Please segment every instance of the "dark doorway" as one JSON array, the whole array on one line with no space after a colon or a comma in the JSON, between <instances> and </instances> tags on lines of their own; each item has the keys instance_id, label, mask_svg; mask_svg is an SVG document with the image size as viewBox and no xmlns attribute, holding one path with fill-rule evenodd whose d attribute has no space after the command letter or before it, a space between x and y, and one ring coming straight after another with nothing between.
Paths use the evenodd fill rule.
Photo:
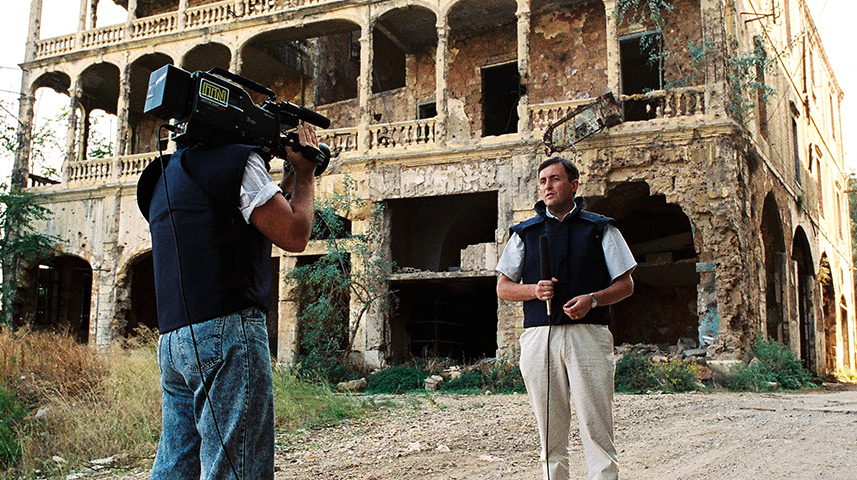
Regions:
<instances>
[{"instance_id":1,"label":"dark doorway","mask_svg":"<svg viewBox=\"0 0 857 480\"><path fill-rule=\"evenodd\" d=\"M814 279L813 263L808 240L803 229L798 226L795 235L792 257L797 267L797 293L796 297L799 323L799 333L800 355L809 370L818 374L816 347L816 335L814 309L812 304Z\"/></svg>"},{"instance_id":2,"label":"dark doorway","mask_svg":"<svg viewBox=\"0 0 857 480\"><path fill-rule=\"evenodd\" d=\"M786 258L784 237L781 216L775 199L770 192L765 200L762 214L761 231L765 256L765 296L767 337L786 346L790 346L789 328L784 309L785 289L785 262Z\"/></svg>"},{"instance_id":3,"label":"dark doorway","mask_svg":"<svg viewBox=\"0 0 857 480\"><path fill-rule=\"evenodd\" d=\"M131 309L126 315L126 323L125 336L133 335L135 330L140 326L144 326L154 330L158 329L157 306L155 292L153 254L149 252L142 255L135 260L130 273L131 279Z\"/></svg>"},{"instance_id":4,"label":"dark doorway","mask_svg":"<svg viewBox=\"0 0 857 480\"><path fill-rule=\"evenodd\" d=\"M622 88L622 93L626 95L640 94L662 89L662 72L661 57L662 41L661 34L656 32L644 32L620 38L620 53ZM659 104L659 100L627 100L623 102L626 121L648 120L656 117L657 108Z\"/></svg>"},{"instance_id":5,"label":"dark doorway","mask_svg":"<svg viewBox=\"0 0 857 480\"><path fill-rule=\"evenodd\" d=\"M633 274L635 294L611 308L611 329L616 343L674 345L682 338L696 340L699 336L699 316L697 312L697 291L700 279L696 269L697 259L690 220L679 206L667 203L664 195L651 195L648 184L641 182L629 182L611 186L606 197L591 197L586 208L613 218L639 264Z\"/></svg>"},{"instance_id":6,"label":"dark doorway","mask_svg":"<svg viewBox=\"0 0 857 480\"><path fill-rule=\"evenodd\" d=\"M494 242L497 225L497 192L478 193L390 200L386 202L391 216L391 245L392 259L398 268L412 269L437 272L458 270L460 268L461 250L470 245Z\"/></svg>"},{"instance_id":7,"label":"dark doorway","mask_svg":"<svg viewBox=\"0 0 857 480\"><path fill-rule=\"evenodd\" d=\"M45 329L66 331L80 343L88 343L89 336L92 283L92 270L88 262L77 257L65 256L52 259L38 264L35 286L35 310L32 317L32 324L35 329Z\"/></svg>"},{"instance_id":8,"label":"dark doorway","mask_svg":"<svg viewBox=\"0 0 857 480\"><path fill-rule=\"evenodd\" d=\"M520 76L517 62L482 68L482 94L483 136L493 136L517 132L518 115L517 108L521 92Z\"/></svg>"},{"instance_id":9,"label":"dark doorway","mask_svg":"<svg viewBox=\"0 0 857 480\"><path fill-rule=\"evenodd\" d=\"M412 357L421 358L446 357L465 362L470 362L482 358L495 356L497 347L497 300L495 291L496 281L493 276L463 278L424 280L408 282L394 282L390 285L398 300L395 311L391 319L391 328L393 339L393 363L403 363Z\"/></svg>"}]
</instances>

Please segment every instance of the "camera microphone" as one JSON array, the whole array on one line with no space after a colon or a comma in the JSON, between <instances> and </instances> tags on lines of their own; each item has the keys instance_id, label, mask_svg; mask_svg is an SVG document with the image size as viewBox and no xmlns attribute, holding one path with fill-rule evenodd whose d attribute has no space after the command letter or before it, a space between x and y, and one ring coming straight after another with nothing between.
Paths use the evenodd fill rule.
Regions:
<instances>
[{"instance_id":1,"label":"camera microphone","mask_svg":"<svg viewBox=\"0 0 857 480\"><path fill-rule=\"evenodd\" d=\"M539 239L540 268L541 280L552 280L548 240L546 235L542 235ZM551 302L549 298L547 301L547 308L548 320L550 323L551 309Z\"/></svg>"}]
</instances>

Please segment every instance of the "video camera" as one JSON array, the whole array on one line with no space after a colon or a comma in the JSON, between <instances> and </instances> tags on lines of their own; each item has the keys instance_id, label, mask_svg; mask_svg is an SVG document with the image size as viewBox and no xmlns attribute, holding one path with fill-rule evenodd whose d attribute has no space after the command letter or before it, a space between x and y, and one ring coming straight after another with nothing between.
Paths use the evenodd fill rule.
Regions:
<instances>
[{"instance_id":1,"label":"video camera","mask_svg":"<svg viewBox=\"0 0 857 480\"><path fill-rule=\"evenodd\" d=\"M312 110L287 102L275 102L276 94L268 88L256 82L218 67L212 69L207 72L199 71L191 73L172 65L166 65L150 75L144 112L166 121L175 119L171 139L183 145L203 144L220 145L237 143L258 146L264 153L286 159L286 145L301 153L316 165L315 176L321 175L329 164L330 152L328 145L319 144L319 148L299 145L297 132L292 131L302 120L322 128L328 128L331 122L328 118ZM263 103L257 107L243 86L268 97ZM291 165L285 161L286 168L291 169Z\"/></svg>"}]
</instances>

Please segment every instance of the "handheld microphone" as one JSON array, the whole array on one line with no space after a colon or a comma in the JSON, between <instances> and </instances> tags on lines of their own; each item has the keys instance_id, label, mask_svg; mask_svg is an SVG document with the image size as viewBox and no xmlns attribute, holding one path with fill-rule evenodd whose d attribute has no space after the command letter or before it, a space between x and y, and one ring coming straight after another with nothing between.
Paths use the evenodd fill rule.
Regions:
<instances>
[{"instance_id":1,"label":"handheld microphone","mask_svg":"<svg viewBox=\"0 0 857 480\"><path fill-rule=\"evenodd\" d=\"M549 249L548 244L548 240L546 235L542 235L539 239L540 267L541 280L551 280L552 276L551 273ZM550 324L551 308L551 301L550 299L546 301L548 320Z\"/></svg>"}]
</instances>

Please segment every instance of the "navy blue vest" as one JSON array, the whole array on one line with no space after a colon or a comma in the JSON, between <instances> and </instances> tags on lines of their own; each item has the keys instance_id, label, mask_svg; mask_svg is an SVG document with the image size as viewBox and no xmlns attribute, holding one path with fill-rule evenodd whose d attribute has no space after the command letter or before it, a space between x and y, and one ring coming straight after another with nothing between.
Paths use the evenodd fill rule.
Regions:
<instances>
[{"instance_id":1,"label":"navy blue vest","mask_svg":"<svg viewBox=\"0 0 857 480\"><path fill-rule=\"evenodd\" d=\"M152 237L159 332L165 333L189 324L196 323L251 307L267 311L270 303L271 273L270 268L271 242L253 226L245 222L239 208L239 192L247 160L254 147L245 145L228 145L213 147L193 147L179 150L169 158L165 168L170 205L175 226L174 235L166 200L160 162L156 160L146 167L138 183L138 205L149 223ZM179 282L176 242L181 256L182 286ZM189 318L184 309L181 288L183 287Z\"/></svg>"},{"instance_id":2,"label":"navy blue vest","mask_svg":"<svg viewBox=\"0 0 857 480\"><path fill-rule=\"evenodd\" d=\"M612 219L582 209L583 199L579 197L575 200L578 205L575 214L568 216L561 222L545 215L545 204L540 201L534 207L539 215L509 228L523 239L524 247L523 284L535 284L540 280L540 264L539 237L547 235L552 276L559 280L554 286L555 294L551 303L551 316L548 320L545 302L538 300L524 301L525 328L553 324L582 323L608 325L610 320L609 307L597 307L589 311L587 315L575 321L566 315L562 309L563 305L576 296L595 292L606 288L612 283L603 252L602 239L604 229Z\"/></svg>"}]
</instances>

